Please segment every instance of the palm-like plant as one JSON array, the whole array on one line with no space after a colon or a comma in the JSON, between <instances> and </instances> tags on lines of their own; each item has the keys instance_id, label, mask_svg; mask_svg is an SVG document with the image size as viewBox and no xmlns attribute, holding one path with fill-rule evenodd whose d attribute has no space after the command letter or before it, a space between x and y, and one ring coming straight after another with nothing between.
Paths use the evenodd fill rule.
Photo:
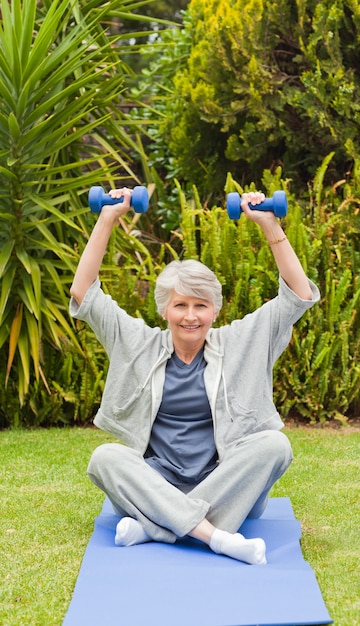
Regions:
<instances>
[{"instance_id":1,"label":"palm-like plant","mask_svg":"<svg viewBox=\"0 0 360 626\"><path fill-rule=\"evenodd\" d=\"M111 36L104 29L104 22L117 15L131 14L132 3L119 0L81 2L62 0L50 0L40 3L35 0L0 0L0 269L0 345L5 355L6 367L1 369L0 394L11 383L17 394L19 407L25 403L33 382L47 384L44 360L48 350L61 350L67 345L78 346L77 338L67 314L68 300L67 290L73 275L77 259L77 237L87 231L86 204L85 193L90 185L112 180L113 175L137 179L131 169L128 151L136 147L126 130L119 105L127 69L121 61L121 42L116 35Z\"/></svg>"}]
</instances>

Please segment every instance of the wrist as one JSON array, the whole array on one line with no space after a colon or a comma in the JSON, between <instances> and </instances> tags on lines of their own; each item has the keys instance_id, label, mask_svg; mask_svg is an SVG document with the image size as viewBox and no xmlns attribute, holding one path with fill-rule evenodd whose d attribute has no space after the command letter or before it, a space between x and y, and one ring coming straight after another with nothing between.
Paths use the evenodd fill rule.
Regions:
<instances>
[{"instance_id":1,"label":"wrist","mask_svg":"<svg viewBox=\"0 0 360 626\"><path fill-rule=\"evenodd\" d=\"M283 242L288 239L287 238L285 234L284 236L279 239L271 240L272 241L268 240L269 247Z\"/></svg>"},{"instance_id":2,"label":"wrist","mask_svg":"<svg viewBox=\"0 0 360 626\"><path fill-rule=\"evenodd\" d=\"M119 217L115 211L109 210L103 208L98 217L97 222L98 228L106 229L110 231L112 230L114 226L118 226L119 222Z\"/></svg>"},{"instance_id":3,"label":"wrist","mask_svg":"<svg viewBox=\"0 0 360 626\"><path fill-rule=\"evenodd\" d=\"M277 243L287 238L284 231L278 222L273 222L272 224L268 224L263 227L263 232L269 244Z\"/></svg>"}]
</instances>

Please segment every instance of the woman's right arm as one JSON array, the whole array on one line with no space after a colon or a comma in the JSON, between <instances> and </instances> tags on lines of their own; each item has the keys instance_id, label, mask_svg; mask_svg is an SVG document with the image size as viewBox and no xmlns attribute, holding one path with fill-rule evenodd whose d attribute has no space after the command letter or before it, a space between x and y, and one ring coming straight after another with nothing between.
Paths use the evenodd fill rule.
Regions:
<instances>
[{"instance_id":1,"label":"woman's right arm","mask_svg":"<svg viewBox=\"0 0 360 626\"><path fill-rule=\"evenodd\" d=\"M107 247L114 225L118 225L118 219L130 209L131 191L124 187L123 189L113 190L108 193L113 197L123 198L123 202L116 204L103 206L93 230L79 262L70 291L71 295L76 301L80 305L87 291L97 278Z\"/></svg>"}]
</instances>

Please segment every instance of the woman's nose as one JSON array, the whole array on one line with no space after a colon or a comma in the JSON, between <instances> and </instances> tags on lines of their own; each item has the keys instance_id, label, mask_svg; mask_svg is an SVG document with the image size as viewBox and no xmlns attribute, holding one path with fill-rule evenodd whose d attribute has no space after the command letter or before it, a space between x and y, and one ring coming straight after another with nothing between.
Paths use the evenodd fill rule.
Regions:
<instances>
[{"instance_id":1,"label":"woman's nose","mask_svg":"<svg viewBox=\"0 0 360 626\"><path fill-rule=\"evenodd\" d=\"M190 320L192 320L196 318L196 310L190 307L186 310L186 318Z\"/></svg>"}]
</instances>

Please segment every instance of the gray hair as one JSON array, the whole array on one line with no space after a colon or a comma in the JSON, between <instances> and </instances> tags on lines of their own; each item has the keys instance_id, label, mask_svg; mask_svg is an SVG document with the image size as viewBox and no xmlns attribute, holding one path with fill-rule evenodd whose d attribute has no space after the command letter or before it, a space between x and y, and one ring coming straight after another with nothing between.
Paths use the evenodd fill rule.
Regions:
<instances>
[{"instance_id":1,"label":"gray hair","mask_svg":"<svg viewBox=\"0 0 360 626\"><path fill-rule=\"evenodd\" d=\"M173 261L168 264L160 274L156 280L155 293L155 299L158 311L160 315L164 315L173 291L181 295L198 298L210 301L213 304L216 314L220 311L222 304L222 287L214 272L202 263L196 260L187 260L183 261Z\"/></svg>"}]
</instances>

